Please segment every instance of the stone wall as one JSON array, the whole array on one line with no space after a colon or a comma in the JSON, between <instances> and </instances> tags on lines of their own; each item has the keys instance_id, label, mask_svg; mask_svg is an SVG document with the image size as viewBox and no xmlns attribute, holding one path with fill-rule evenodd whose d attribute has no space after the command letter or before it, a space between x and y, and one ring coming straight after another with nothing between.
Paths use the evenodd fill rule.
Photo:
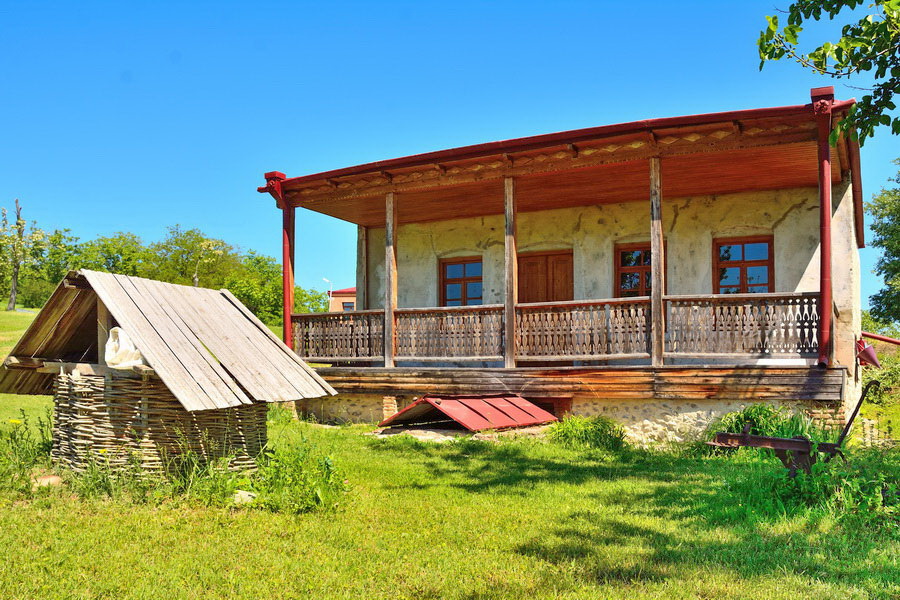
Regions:
<instances>
[{"instance_id":1,"label":"stone wall","mask_svg":"<svg viewBox=\"0 0 900 600\"><path fill-rule=\"evenodd\" d=\"M571 414L587 416L606 416L623 426L630 441L635 444L642 445L664 442L676 442L695 439L704 431L709 423L727 413L740 410L752 403L745 400L627 400L604 401L593 396L576 396L572 399ZM384 397L376 394L342 394L328 398L308 400L296 403L296 410L301 416L310 417L324 423L377 423L386 417ZM804 412L823 426L837 429L843 426L844 420L842 406L817 403L802 403L794 401L779 403L788 410ZM396 406L401 409L413 401L413 397L396 397Z\"/></svg>"}]
</instances>

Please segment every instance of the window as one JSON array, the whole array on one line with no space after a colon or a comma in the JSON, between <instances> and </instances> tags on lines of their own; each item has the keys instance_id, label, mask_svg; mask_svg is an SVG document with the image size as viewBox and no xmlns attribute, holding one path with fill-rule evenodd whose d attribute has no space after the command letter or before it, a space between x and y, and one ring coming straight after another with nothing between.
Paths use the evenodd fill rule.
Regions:
<instances>
[{"instance_id":1,"label":"window","mask_svg":"<svg viewBox=\"0 0 900 600\"><path fill-rule=\"evenodd\" d=\"M639 243L637 244L623 244L615 246L615 259L616 297L650 296L651 286L651 252L649 243Z\"/></svg>"},{"instance_id":2,"label":"window","mask_svg":"<svg viewBox=\"0 0 900 600\"><path fill-rule=\"evenodd\" d=\"M355 308L355 303L353 302L342 302L342 310L345 311L353 311Z\"/></svg>"},{"instance_id":3,"label":"window","mask_svg":"<svg viewBox=\"0 0 900 600\"><path fill-rule=\"evenodd\" d=\"M482 284L482 261L481 257L444 259L440 261L440 282L441 306L481 305L483 301Z\"/></svg>"},{"instance_id":4,"label":"window","mask_svg":"<svg viewBox=\"0 0 900 600\"><path fill-rule=\"evenodd\" d=\"M757 237L720 239L714 240L713 259L713 285L714 293L721 294L752 293L765 293L774 291L774 276L772 247L773 239L770 235Z\"/></svg>"}]
</instances>

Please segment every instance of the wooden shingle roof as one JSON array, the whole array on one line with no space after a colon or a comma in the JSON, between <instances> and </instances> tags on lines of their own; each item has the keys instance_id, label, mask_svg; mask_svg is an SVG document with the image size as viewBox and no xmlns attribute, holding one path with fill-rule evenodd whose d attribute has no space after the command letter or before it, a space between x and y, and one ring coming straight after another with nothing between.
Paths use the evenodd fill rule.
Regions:
<instances>
[{"instance_id":1,"label":"wooden shingle roof","mask_svg":"<svg viewBox=\"0 0 900 600\"><path fill-rule=\"evenodd\" d=\"M0 392L26 394L47 394L52 382L52 368L42 368L54 362L97 362L97 299L101 301L112 317L128 334L155 373L188 411L228 408L255 402L291 401L334 394L334 390L295 354L228 291L189 287L128 276L82 270L70 273L57 289L12 351L0 374Z\"/></svg>"}]
</instances>

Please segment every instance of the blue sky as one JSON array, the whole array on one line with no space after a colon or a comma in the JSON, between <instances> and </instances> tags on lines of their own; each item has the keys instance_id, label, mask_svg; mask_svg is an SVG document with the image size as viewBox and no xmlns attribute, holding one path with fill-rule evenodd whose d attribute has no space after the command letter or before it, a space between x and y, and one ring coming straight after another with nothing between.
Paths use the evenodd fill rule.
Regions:
<instances>
[{"instance_id":1,"label":"blue sky","mask_svg":"<svg viewBox=\"0 0 900 600\"><path fill-rule=\"evenodd\" d=\"M332 3L200 2L184 3L0 2L0 206L21 198L27 217L46 229L67 227L84 239L125 229L152 241L162 237L166 226L177 223L274 256L280 255L280 214L269 197L255 193L265 171L280 170L291 176L460 145L647 118L808 102L809 88L832 83L787 62L769 64L759 73L755 42L766 15L788 2L648 2ZM337 287L354 285L355 226L300 210L298 216L297 283L323 290L325 276ZM899 139L884 130L861 151L865 199L882 188L897 170L890 162L900 155ZM876 292L880 284L870 270L878 256L867 248L863 256L863 296ZM819 24L803 32L812 39L837 30L832 24ZM838 99L863 94L835 81Z\"/></svg>"}]
</instances>

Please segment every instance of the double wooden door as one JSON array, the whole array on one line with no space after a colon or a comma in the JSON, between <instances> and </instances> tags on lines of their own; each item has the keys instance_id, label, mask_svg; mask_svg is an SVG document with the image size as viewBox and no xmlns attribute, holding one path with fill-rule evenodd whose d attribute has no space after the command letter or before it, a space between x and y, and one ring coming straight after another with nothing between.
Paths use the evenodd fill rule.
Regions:
<instances>
[{"instance_id":1,"label":"double wooden door","mask_svg":"<svg viewBox=\"0 0 900 600\"><path fill-rule=\"evenodd\" d=\"M573 271L573 255L571 250L565 251L521 253L518 257L518 303L524 303L569 301L573 299L574 294Z\"/></svg>"}]
</instances>

